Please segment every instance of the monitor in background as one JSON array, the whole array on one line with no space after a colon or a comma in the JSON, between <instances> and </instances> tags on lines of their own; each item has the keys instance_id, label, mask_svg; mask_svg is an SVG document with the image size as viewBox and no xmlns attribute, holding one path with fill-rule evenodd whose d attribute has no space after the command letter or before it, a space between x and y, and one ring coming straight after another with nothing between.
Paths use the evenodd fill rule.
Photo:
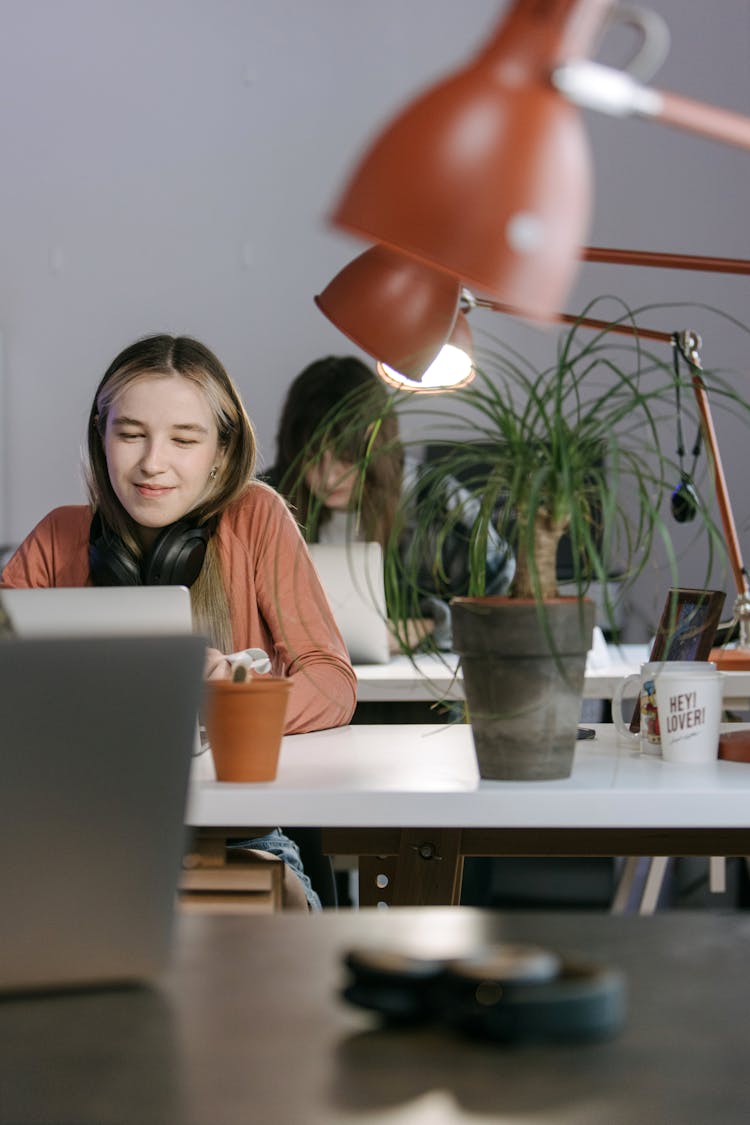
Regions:
<instances>
[{"instance_id":1,"label":"monitor in background","mask_svg":"<svg viewBox=\"0 0 750 1125\"><path fill-rule=\"evenodd\" d=\"M331 607L334 618L341 632L352 662L361 664L374 663L380 664L389 662L389 630L387 622L382 549L379 543L354 542L346 544L310 544L310 553Z\"/></svg>"},{"instance_id":2,"label":"monitor in background","mask_svg":"<svg viewBox=\"0 0 750 1125\"><path fill-rule=\"evenodd\" d=\"M148 980L163 968L168 955L178 877L185 842L184 815L196 717L202 686L204 640L195 636L28 640L13 638L0 641L0 708L3 750L0 759L0 885L3 891L2 952L0 959L0 990L64 988Z\"/></svg>"},{"instance_id":3,"label":"monitor in background","mask_svg":"<svg viewBox=\"0 0 750 1125\"><path fill-rule=\"evenodd\" d=\"M472 459L472 467L470 473L458 474L459 482L475 493L489 477L492 469L495 446L491 443L479 441L470 444L472 448L486 449L487 453L486 467L482 466L477 459ZM567 532L561 536L558 544L556 562L556 574L559 582L570 581L575 578L578 569L575 565L571 540ZM446 456L444 443L428 443L424 449L425 460L431 463L438 462ZM601 511L594 505L591 515L591 530L598 549L602 547ZM603 474L605 470L605 449L603 443L596 442L595 451L598 455L597 460L588 455L592 463L592 473ZM507 525L503 524L502 534L512 539L514 520L512 513ZM495 513L497 525L505 501L501 500ZM618 576L612 573L613 578Z\"/></svg>"}]
</instances>

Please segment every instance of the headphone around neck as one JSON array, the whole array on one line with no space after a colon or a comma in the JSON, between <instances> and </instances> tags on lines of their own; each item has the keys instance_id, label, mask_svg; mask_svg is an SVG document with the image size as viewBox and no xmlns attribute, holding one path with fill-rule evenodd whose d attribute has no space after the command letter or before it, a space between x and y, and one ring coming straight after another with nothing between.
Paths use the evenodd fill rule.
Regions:
<instances>
[{"instance_id":1,"label":"headphone around neck","mask_svg":"<svg viewBox=\"0 0 750 1125\"><path fill-rule=\"evenodd\" d=\"M180 520L164 528L147 554L141 559L136 558L117 535L105 524L97 511L92 519L89 538L89 562L92 581L95 586L175 585L192 586L200 573L205 558L208 542L217 527L217 518L213 517L201 526L195 526L188 520Z\"/></svg>"}]
</instances>

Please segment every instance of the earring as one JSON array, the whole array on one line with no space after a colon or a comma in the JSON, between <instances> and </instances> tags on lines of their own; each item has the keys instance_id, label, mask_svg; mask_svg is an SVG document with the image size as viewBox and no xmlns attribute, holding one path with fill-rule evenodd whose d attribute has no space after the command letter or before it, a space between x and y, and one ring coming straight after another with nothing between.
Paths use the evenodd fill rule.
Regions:
<instances>
[{"instance_id":1,"label":"earring","mask_svg":"<svg viewBox=\"0 0 750 1125\"><path fill-rule=\"evenodd\" d=\"M216 478L217 474L217 468L213 467L210 472L209 475L209 479L213 481Z\"/></svg>"}]
</instances>

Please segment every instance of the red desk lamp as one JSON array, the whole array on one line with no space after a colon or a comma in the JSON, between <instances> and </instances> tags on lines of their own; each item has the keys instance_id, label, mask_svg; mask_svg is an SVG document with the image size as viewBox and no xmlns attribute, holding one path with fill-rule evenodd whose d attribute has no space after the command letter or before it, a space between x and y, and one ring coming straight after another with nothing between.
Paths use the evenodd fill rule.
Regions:
<instances>
[{"instance_id":1,"label":"red desk lamp","mask_svg":"<svg viewBox=\"0 0 750 1125\"><path fill-rule=\"evenodd\" d=\"M334 223L378 244L359 258L351 275L345 269L316 300L324 313L364 349L420 385L425 370L454 332L466 334L458 304L463 284L492 295L495 300L477 303L540 319L570 319L558 316L580 260L749 273L748 262L621 250L583 249L591 196L591 160L578 106L617 116L635 114L750 149L749 118L647 86L629 73L592 63L587 58L610 20L638 20L645 45L659 36L660 19L631 8L626 15L610 0L516 0L475 57L406 106L374 141L349 180L332 216ZM750 649L750 597L697 351L691 377L707 444L738 597L742 649ZM397 335L398 277L404 256L420 281L411 300L411 323L400 340ZM374 259L384 278L379 312L374 321L361 304ZM440 335L431 337L420 314L434 285L440 287Z\"/></svg>"}]
</instances>

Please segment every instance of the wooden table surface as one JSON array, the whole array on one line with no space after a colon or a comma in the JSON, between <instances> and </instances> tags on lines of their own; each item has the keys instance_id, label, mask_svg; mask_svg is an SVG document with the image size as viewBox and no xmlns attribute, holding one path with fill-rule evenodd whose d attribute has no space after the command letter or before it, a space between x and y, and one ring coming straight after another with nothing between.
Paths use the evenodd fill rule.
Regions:
<instances>
[{"instance_id":1,"label":"wooden table surface","mask_svg":"<svg viewBox=\"0 0 750 1125\"><path fill-rule=\"evenodd\" d=\"M174 964L157 988L3 1000L0 1005L0 1125L248 1125L267 1121L277 1125L473 1125L494 1121L532 1125L745 1125L750 1116L746 1034L750 1007L750 975L747 971L750 919L743 914L673 912L648 918L579 914L497 914L460 908L234 917L187 915L179 919ZM620 968L627 979L629 1013L624 1029L615 1039L591 1044L505 1047L470 1041L436 1027L408 1031L380 1030L376 1019L341 1002L342 952L353 945L376 943L422 954L462 955L493 941L528 941Z\"/></svg>"}]
</instances>

